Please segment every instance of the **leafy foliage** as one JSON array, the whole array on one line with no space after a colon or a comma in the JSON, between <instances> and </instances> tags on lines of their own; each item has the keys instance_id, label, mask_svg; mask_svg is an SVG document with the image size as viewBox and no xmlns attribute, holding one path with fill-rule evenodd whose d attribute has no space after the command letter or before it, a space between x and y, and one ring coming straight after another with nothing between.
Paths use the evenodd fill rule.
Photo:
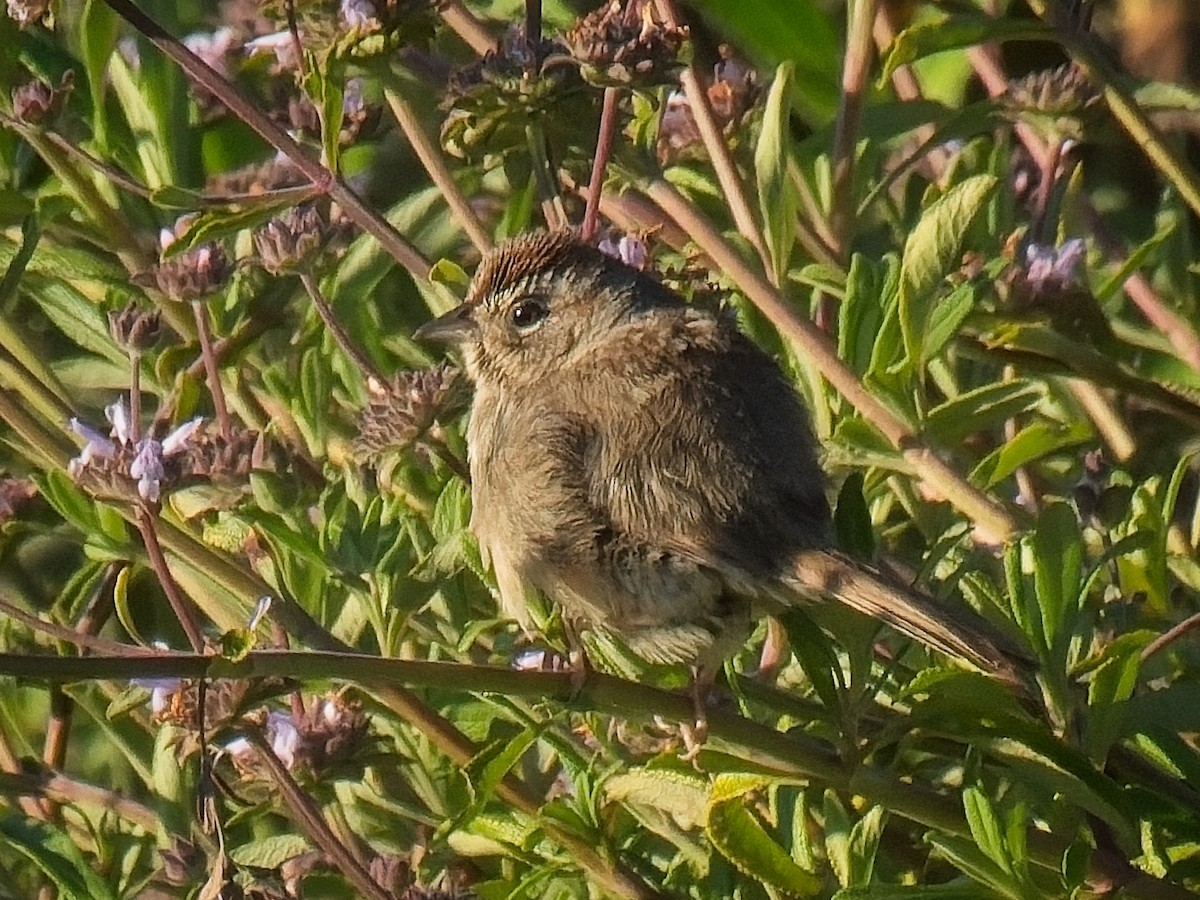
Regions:
<instances>
[{"instance_id":1,"label":"leafy foliage","mask_svg":"<svg viewBox=\"0 0 1200 900\"><path fill-rule=\"evenodd\" d=\"M576 19L566 4L545 4L542 41L527 40L504 3L298 2L293 35L283 8L222 6L221 22L163 3L146 8L220 75L215 82L123 0L55 4L10 0L0 38L0 897L290 897L1078 897L1120 886L1131 896L1168 897L1200 890L1200 698L1196 689L1200 521L1194 460L1200 391L1193 232L1197 177L1137 106L1187 118L1200 106L1194 91L1114 72L1093 35L1059 9L985 16L995 4L912 4L873 72L855 71L862 118L843 104L839 49L871 25L810 0L694 3L691 39L643 1ZM765 625L727 665L703 749L684 760L677 723L692 716L686 673L645 665L611 640L587 644L596 670L580 683L554 663L567 644L553 609L531 598L542 639L533 645L496 609L491 572L471 534L461 384L409 335L458 301L485 245L537 224L581 221L604 108L617 110L600 209L607 246L636 257L646 247L663 279L697 303L724 302L786 369L808 401L835 485L838 535L848 553L879 556L949 604L968 604L1030 653L1037 675L1026 696L835 609L796 610L779 628ZM1034 41L1047 53L1008 84L983 44ZM771 672L754 673L786 631L791 649ZM973 65L996 96L980 100L966 89ZM711 105L717 139L696 124L701 96Z\"/></svg>"}]
</instances>

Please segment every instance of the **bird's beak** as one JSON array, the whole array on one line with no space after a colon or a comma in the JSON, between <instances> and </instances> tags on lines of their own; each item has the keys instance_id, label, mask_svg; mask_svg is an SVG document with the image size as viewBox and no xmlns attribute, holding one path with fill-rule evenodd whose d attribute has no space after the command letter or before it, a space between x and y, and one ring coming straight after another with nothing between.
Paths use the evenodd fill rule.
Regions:
<instances>
[{"instance_id":1,"label":"bird's beak","mask_svg":"<svg viewBox=\"0 0 1200 900\"><path fill-rule=\"evenodd\" d=\"M474 305L462 304L450 311L418 328L413 337L419 340L455 345L459 345L478 338L479 329L472 315Z\"/></svg>"}]
</instances>

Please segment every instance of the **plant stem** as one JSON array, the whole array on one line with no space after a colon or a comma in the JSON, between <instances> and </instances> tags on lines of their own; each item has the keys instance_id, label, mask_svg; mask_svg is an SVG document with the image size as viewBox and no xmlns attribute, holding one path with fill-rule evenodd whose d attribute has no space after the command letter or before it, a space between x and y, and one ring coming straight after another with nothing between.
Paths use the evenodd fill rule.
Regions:
<instances>
[{"instance_id":1,"label":"plant stem","mask_svg":"<svg viewBox=\"0 0 1200 900\"><path fill-rule=\"evenodd\" d=\"M136 523L143 540L151 565L168 600L194 651L202 655L204 648L203 636L195 619L188 601L181 593L171 574L157 536L153 514L143 505L139 505L136 512Z\"/></svg>"},{"instance_id":2,"label":"plant stem","mask_svg":"<svg viewBox=\"0 0 1200 900\"><path fill-rule=\"evenodd\" d=\"M332 310L324 299L314 276L308 272L301 272L300 277L302 283L321 319L341 349L356 365L364 379L374 379L381 384L384 383L384 377L365 354L350 338L335 317Z\"/></svg>"},{"instance_id":3,"label":"plant stem","mask_svg":"<svg viewBox=\"0 0 1200 900\"><path fill-rule=\"evenodd\" d=\"M207 318L207 311L202 301L191 301L196 324L201 353L214 406L215 414L222 436L229 442L232 438L232 424L225 401L224 391L220 381L216 357L213 350L213 341Z\"/></svg>"},{"instance_id":4,"label":"plant stem","mask_svg":"<svg viewBox=\"0 0 1200 900\"><path fill-rule=\"evenodd\" d=\"M596 231L605 173L611 153L613 138L616 130L619 95L618 89L612 86L604 88L602 112L592 170L587 191L585 211L581 231L582 240L589 243L593 241Z\"/></svg>"},{"instance_id":5,"label":"plant stem","mask_svg":"<svg viewBox=\"0 0 1200 900\"><path fill-rule=\"evenodd\" d=\"M834 240L833 249L844 266L848 260L854 237L854 167L858 133L872 56L872 30L876 18L877 0L854 0L851 7L842 77L842 87L833 140L830 229Z\"/></svg>"},{"instance_id":6,"label":"plant stem","mask_svg":"<svg viewBox=\"0 0 1200 900\"><path fill-rule=\"evenodd\" d=\"M275 784L291 818L355 887L358 896L375 900L392 900L391 894L384 890L370 875L363 860L359 859L333 832L312 799L296 782L287 768L268 744L259 730L247 730L246 734Z\"/></svg>"},{"instance_id":7,"label":"plant stem","mask_svg":"<svg viewBox=\"0 0 1200 900\"><path fill-rule=\"evenodd\" d=\"M457 222L463 228L478 251L482 254L492 248L491 238L449 169L442 154L427 135L417 115L397 86L393 84L396 76L390 75L384 90L384 96L393 114L417 156L434 183L440 190Z\"/></svg>"},{"instance_id":8,"label":"plant stem","mask_svg":"<svg viewBox=\"0 0 1200 900\"><path fill-rule=\"evenodd\" d=\"M437 8L443 20L477 55L482 56L496 47L496 41L477 18L472 14L460 0L443 0Z\"/></svg>"}]
</instances>

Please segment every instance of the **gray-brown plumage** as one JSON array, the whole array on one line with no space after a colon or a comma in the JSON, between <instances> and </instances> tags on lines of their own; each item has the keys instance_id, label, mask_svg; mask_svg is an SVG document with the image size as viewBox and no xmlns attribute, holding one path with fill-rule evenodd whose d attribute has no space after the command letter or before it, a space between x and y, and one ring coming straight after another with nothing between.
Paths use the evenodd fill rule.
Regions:
<instances>
[{"instance_id":1,"label":"gray-brown plumage","mask_svg":"<svg viewBox=\"0 0 1200 900\"><path fill-rule=\"evenodd\" d=\"M505 611L526 624L527 591L540 591L557 603L575 628L609 630L646 660L712 669L744 641L757 618L790 605L831 596L938 650L1014 681L1015 670L977 616L951 612L834 551L824 482L805 411L777 365L725 317L687 305L678 295L639 272L580 243L571 232L538 232L512 240L484 257L463 305L422 328L417 336L451 342L459 348L476 391L468 431L473 507L471 526L494 569Z\"/></svg>"}]
</instances>

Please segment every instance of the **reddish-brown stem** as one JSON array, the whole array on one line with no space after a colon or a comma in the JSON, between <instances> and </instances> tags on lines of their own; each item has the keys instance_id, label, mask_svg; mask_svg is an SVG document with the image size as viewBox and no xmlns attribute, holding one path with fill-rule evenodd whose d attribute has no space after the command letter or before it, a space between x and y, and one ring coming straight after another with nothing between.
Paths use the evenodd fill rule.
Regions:
<instances>
[{"instance_id":1,"label":"reddish-brown stem","mask_svg":"<svg viewBox=\"0 0 1200 900\"><path fill-rule=\"evenodd\" d=\"M360 348L352 341L335 317L332 310L324 299L314 276L309 273L300 273L300 279L322 321L344 353L354 362L364 379L373 378L382 384L385 380L379 371Z\"/></svg>"},{"instance_id":2,"label":"reddish-brown stem","mask_svg":"<svg viewBox=\"0 0 1200 900\"><path fill-rule=\"evenodd\" d=\"M183 595L170 572L168 565L157 536L153 514L145 505L139 505L136 512L136 523L143 540L151 565L179 623L183 629L195 653L204 653L204 641L200 628L195 619L189 602Z\"/></svg>"},{"instance_id":3,"label":"reddish-brown stem","mask_svg":"<svg viewBox=\"0 0 1200 900\"><path fill-rule=\"evenodd\" d=\"M129 350L129 357L131 374L130 379L130 441L136 445L140 439L141 431L140 353L135 350Z\"/></svg>"},{"instance_id":4,"label":"reddish-brown stem","mask_svg":"<svg viewBox=\"0 0 1200 900\"><path fill-rule=\"evenodd\" d=\"M587 242L592 241L597 229L598 215L605 173L611 152L614 134L616 129L619 95L618 89L614 87L606 87L603 96L603 106L594 160L589 183L584 217L581 232L582 239Z\"/></svg>"},{"instance_id":5,"label":"reddish-brown stem","mask_svg":"<svg viewBox=\"0 0 1200 900\"><path fill-rule=\"evenodd\" d=\"M59 770L65 762L73 705L72 701L59 684L51 687L51 702L52 714L47 725L43 748L42 761L49 769ZM75 626L74 633L81 635L93 635L101 629L113 611L113 590L122 565L115 563L109 565L106 573L91 596L84 612Z\"/></svg>"},{"instance_id":6,"label":"reddish-brown stem","mask_svg":"<svg viewBox=\"0 0 1200 900\"><path fill-rule=\"evenodd\" d=\"M1141 662L1145 661L1177 640L1200 627L1200 612L1185 619L1162 634L1145 647L1140 656Z\"/></svg>"},{"instance_id":7,"label":"reddish-brown stem","mask_svg":"<svg viewBox=\"0 0 1200 900\"><path fill-rule=\"evenodd\" d=\"M297 783L287 768L268 744L260 732L254 731L246 734L275 784L291 818L324 853L328 858L354 886L358 896L375 900L391 900L391 896L369 874L366 861L348 847L331 829L313 800Z\"/></svg>"},{"instance_id":8,"label":"reddish-brown stem","mask_svg":"<svg viewBox=\"0 0 1200 900\"><path fill-rule=\"evenodd\" d=\"M232 439L232 424L225 401L224 392L220 382L218 365L213 348L213 340L208 321L208 313L202 301L192 301L201 353L214 406L215 414L221 434L228 441Z\"/></svg>"},{"instance_id":9,"label":"reddish-brown stem","mask_svg":"<svg viewBox=\"0 0 1200 900\"><path fill-rule=\"evenodd\" d=\"M834 251L843 264L848 260L853 241L853 225L855 220L854 167L857 138L872 56L872 31L876 15L877 0L854 0L847 33L847 44L842 75L842 87L832 149L832 203L830 227L834 240Z\"/></svg>"}]
</instances>

